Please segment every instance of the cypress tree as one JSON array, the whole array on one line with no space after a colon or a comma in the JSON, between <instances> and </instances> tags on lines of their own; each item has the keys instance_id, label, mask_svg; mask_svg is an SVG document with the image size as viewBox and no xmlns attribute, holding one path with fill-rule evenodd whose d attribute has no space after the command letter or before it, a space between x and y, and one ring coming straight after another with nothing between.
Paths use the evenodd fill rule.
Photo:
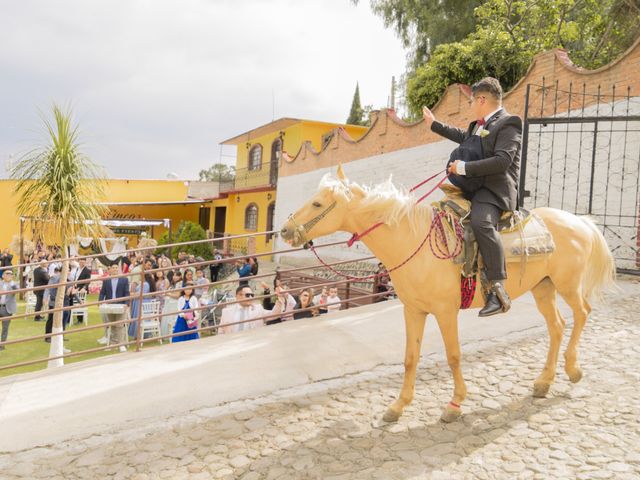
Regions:
<instances>
[{"instance_id":1,"label":"cypress tree","mask_svg":"<svg viewBox=\"0 0 640 480\"><path fill-rule=\"evenodd\" d=\"M357 82L355 91L352 102L350 113L346 123L354 125L364 125L363 111L360 100L359 87Z\"/></svg>"}]
</instances>

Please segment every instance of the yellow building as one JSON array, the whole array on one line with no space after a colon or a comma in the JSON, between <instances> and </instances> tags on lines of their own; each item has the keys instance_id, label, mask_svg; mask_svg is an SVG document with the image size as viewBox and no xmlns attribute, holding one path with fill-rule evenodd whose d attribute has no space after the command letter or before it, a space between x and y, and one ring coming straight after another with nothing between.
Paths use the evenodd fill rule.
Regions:
<instances>
[{"instance_id":1,"label":"yellow building","mask_svg":"<svg viewBox=\"0 0 640 480\"><path fill-rule=\"evenodd\" d=\"M186 220L201 224L205 230L209 228L210 220L209 216L211 201L193 197L194 191L202 190L200 182L192 182L181 180L140 180L114 179L105 181L105 198L103 204L109 209L104 220L158 220L158 225L145 227L124 225L110 228L119 236L129 236L131 246L136 246L138 235L145 230L148 235L157 239L170 228L175 232L180 222ZM16 180L0 180L0 221L3 226L0 230L0 249L9 246L14 235L18 235L20 231L20 222L16 206L18 198L14 195ZM23 223L24 239L33 239L32 222L28 219Z\"/></svg>"},{"instance_id":2,"label":"yellow building","mask_svg":"<svg viewBox=\"0 0 640 480\"><path fill-rule=\"evenodd\" d=\"M262 231L270 231L277 227L273 225L275 209L277 179L283 151L294 156L305 142L310 142L316 151L320 151L338 128L344 129L355 141L367 131L367 127L339 124L292 118L281 118L221 142L222 145L233 145L237 147L235 181L220 185L220 196L211 200L214 211L211 222L211 229L217 237L223 234L244 234ZM246 251L266 252L272 250L272 236L266 235L249 242Z\"/></svg>"}]
</instances>

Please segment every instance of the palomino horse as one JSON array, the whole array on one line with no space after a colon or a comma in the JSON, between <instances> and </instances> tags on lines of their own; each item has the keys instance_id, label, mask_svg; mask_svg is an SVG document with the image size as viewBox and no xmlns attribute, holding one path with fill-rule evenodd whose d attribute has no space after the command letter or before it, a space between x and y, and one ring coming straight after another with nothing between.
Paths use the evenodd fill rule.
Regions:
<instances>
[{"instance_id":1,"label":"palomino horse","mask_svg":"<svg viewBox=\"0 0 640 480\"><path fill-rule=\"evenodd\" d=\"M556 296L557 291L572 309L574 318L573 330L565 354L565 371L572 383L578 382L583 376L577 360L577 348L581 333L591 309L587 299L600 293L616 279L614 261L603 236L590 220L551 208L538 208L534 211L544 220L555 242L555 251L544 259L528 262L522 273L520 262L509 263L506 289L512 299L532 290L538 308L546 320L550 339L546 364L534 383L533 396L544 397L554 380L565 321L558 310ZM339 166L337 180L326 175L322 180L317 193L285 223L281 231L284 240L298 246L312 239L338 231L363 232L379 221L385 224L363 237L363 241L373 254L390 269L406 260L425 238L433 217L433 208L427 205L417 205L414 198L397 190L390 182L369 188L364 188L347 180ZM461 301L461 266L435 256L426 244L411 260L390 274L396 293L403 304L406 330L405 372L403 385L399 397L391 404L383 417L384 421L396 421L413 398L416 374L426 317L430 313L436 317L444 342L455 385L452 399L445 408L441 420L451 422L461 415L460 407L466 396L466 388L460 365L461 358L457 318ZM479 288L470 308L482 307L483 298Z\"/></svg>"}]
</instances>

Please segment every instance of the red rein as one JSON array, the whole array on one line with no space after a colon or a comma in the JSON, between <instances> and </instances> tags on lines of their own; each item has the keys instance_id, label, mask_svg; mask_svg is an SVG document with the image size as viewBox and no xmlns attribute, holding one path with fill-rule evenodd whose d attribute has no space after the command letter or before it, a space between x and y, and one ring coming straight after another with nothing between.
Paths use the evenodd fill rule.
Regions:
<instances>
[{"instance_id":1,"label":"red rein","mask_svg":"<svg viewBox=\"0 0 640 480\"><path fill-rule=\"evenodd\" d=\"M453 219L453 224L456 241L452 251L450 250L443 222L443 218L448 214L442 211L438 211L434 209L434 212L431 224L426 236L410 256L402 262L386 271L389 273L402 267L417 255L426 242L429 241L431 251L436 258L443 259L450 259L455 257L461 253L463 245L463 233L462 228L457 219ZM381 274L374 274L366 276L358 277L346 275L336 270L321 259L312 245L310 249L319 261L332 272L345 278L353 281L373 279ZM412 188L410 192L414 191L421 186L445 172L444 177L430 190L424 195L417 200L416 204L420 203L444 183L448 177L445 171L441 171L425 180ZM355 233L347 243L349 247L384 223L380 222L370 227L361 234Z\"/></svg>"},{"instance_id":2,"label":"red rein","mask_svg":"<svg viewBox=\"0 0 640 480\"><path fill-rule=\"evenodd\" d=\"M448 177L448 174L446 174L446 170L437 173L416 185L410 189L410 194L416 190L426 183L432 180L443 173L445 173L444 177L428 192L417 200L416 203L417 204L421 202L425 199L445 182ZM378 222L366 230L362 234L354 233L353 235L347 242L347 246L350 247L357 241L358 241L369 233L384 224L382 222Z\"/></svg>"}]
</instances>

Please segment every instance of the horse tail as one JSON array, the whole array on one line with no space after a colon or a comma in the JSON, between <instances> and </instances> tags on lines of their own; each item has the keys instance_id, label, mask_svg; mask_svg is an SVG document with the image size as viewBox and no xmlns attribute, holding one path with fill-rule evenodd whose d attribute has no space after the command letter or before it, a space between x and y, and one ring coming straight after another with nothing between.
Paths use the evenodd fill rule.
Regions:
<instances>
[{"instance_id":1,"label":"horse tail","mask_svg":"<svg viewBox=\"0 0 640 480\"><path fill-rule=\"evenodd\" d=\"M603 292L615 286L616 270L615 261L603 235L591 218L582 215L581 220L588 226L592 233L592 250L587 262L587 267L583 281L583 293L586 300L592 297L601 300Z\"/></svg>"}]
</instances>

